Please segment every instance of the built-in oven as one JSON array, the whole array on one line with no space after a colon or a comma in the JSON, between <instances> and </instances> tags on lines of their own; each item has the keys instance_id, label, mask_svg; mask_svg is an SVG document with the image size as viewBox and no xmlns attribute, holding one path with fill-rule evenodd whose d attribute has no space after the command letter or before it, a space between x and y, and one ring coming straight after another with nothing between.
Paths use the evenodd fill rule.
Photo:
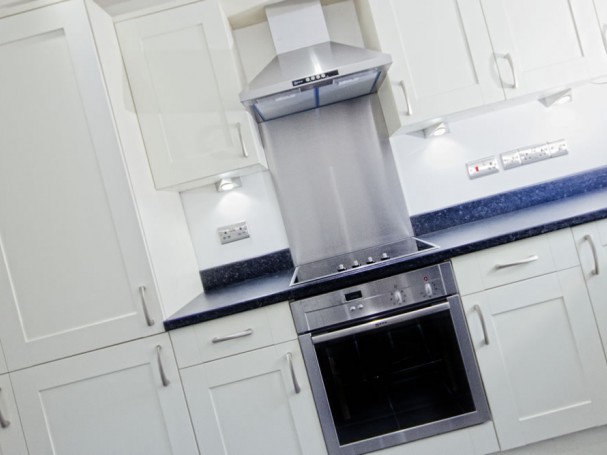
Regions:
<instances>
[{"instance_id":1,"label":"built-in oven","mask_svg":"<svg viewBox=\"0 0 607 455\"><path fill-rule=\"evenodd\" d=\"M451 265L445 263L290 303L328 450L330 455L358 455L484 422L491 419L460 299L457 293Z\"/></svg>"}]
</instances>

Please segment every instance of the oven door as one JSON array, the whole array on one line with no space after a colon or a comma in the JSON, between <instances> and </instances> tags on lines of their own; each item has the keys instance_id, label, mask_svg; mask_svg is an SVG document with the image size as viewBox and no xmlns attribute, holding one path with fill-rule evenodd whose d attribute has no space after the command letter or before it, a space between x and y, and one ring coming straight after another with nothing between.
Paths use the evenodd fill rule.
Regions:
<instances>
[{"instance_id":1,"label":"oven door","mask_svg":"<svg viewBox=\"0 0 607 455\"><path fill-rule=\"evenodd\" d=\"M451 296L446 300L427 307L352 326L318 334L306 334L299 337L329 453L333 455L357 455L481 423L489 419L489 411L459 296Z\"/></svg>"}]
</instances>

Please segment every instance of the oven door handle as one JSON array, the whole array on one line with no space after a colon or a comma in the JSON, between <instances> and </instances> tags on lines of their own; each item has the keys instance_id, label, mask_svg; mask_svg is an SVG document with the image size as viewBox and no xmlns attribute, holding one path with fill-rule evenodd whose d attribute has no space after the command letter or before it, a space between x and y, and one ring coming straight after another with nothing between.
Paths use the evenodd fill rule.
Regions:
<instances>
[{"instance_id":1,"label":"oven door handle","mask_svg":"<svg viewBox=\"0 0 607 455\"><path fill-rule=\"evenodd\" d=\"M311 337L312 343L317 344L337 339L346 336L359 334L383 328L395 324L444 311L450 308L450 302L445 302L436 305L382 319L375 320L359 325L323 334L316 335Z\"/></svg>"}]
</instances>

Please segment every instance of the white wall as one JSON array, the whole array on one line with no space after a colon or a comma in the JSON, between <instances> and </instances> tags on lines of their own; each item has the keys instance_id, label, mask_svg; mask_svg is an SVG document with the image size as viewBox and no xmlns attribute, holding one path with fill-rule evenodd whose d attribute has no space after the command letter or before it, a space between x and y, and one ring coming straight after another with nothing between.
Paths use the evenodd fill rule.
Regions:
<instances>
[{"instance_id":1,"label":"white wall","mask_svg":"<svg viewBox=\"0 0 607 455\"><path fill-rule=\"evenodd\" d=\"M547 109L537 101L500 110L452 123L450 135L427 140L411 135L400 135L392 138L392 145L410 215L432 211L470 200L559 177L607 164L607 129L605 122L607 111L607 85L588 85L574 90L574 103ZM287 241L270 174L266 172L243 178L243 187L230 193L216 193L213 186L182 193L182 198L200 268L203 269L257 256L288 247ZM465 164L470 161L528 145L560 139L567 139L571 151L568 155L474 180L468 180ZM275 55L267 22L234 31L247 81L255 76ZM354 45L363 45L352 2L339 2L323 7L332 40ZM247 219L251 238L221 246L216 231L217 227L236 222Z\"/></svg>"},{"instance_id":2,"label":"white wall","mask_svg":"<svg viewBox=\"0 0 607 455\"><path fill-rule=\"evenodd\" d=\"M587 170L607 165L607 84L589 84L573 90L573 103L547 108L537 101L496 111L450 124L451 133L441 137L426 139L410 135L396 135L391 140L409 212L413 215L435 210L471 200ZM551 159L472 180L468 178L466 168L467 162L530 145L561 139L567 139L570 151L568 155Z\"/></svg>"}]
</instances>

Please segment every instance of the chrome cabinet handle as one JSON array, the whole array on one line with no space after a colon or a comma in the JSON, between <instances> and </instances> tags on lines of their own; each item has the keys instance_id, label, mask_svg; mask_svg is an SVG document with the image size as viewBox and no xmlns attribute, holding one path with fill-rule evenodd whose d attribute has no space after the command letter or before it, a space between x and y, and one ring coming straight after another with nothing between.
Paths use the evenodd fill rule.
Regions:
<instances>
[{"instance_id":1,"label":"chrome cabinet handle","mask_svg":"<svg viewBox=\"0 0 607 455\"><path fill-rule=\"evenodd\" d=\"M412 106L411 108L410 98L409 98L404 80L400 80L399 84L403 92L405 98L407 109L407 111L406 115L411 116L413 115Z\"/></svg>"},{"instance_id":2,"label":"chrome cabinet handle","mask_svg":"<svg viewBox=\"0 0 607 455\"><path fill-rule=\"evenodd\" d=\"M289 366L292 380L294 388L296 394L300 394L301 390L299 383L297 379L293 364L291 352L287 352L286 356Z\"/></svg>"},{"instance_id":3,"label":"chrome cabinet handle","mask_svg":"<svg viewBox=\"0 0 607 455\"><path fill-rule=\"evenodd\" d=\"M519 87L517 75L515 69L513 60L511 54L507 53L507 54L503 55L503 57L509 64L511 69L513 80L513 82L511 88L516 89Z\"/></svg>"},{"instance_id":4,"label":"chrome cabinet handle","mask_svg":"<svg viewBox=\"0 0 607 455\"><path fill-rule=\"evenodd\" d=\"M252 335L254 330L250 328L240 332L224 336L212 338L212 343L218 343L231 340L240 338Z\"/></svg>"},{"instance_id":5,"label":"chrome cabinet handle","mask_svg":"<svg viewBox=\"0 0 607 455\"><path fill-rule=\"evenodd\" d=\"M478 313L484 340L485 345L490 345L486 326L482 311L479 305L474 305L473 310Z\"/></svg>"},{"instance_id":6,"label":"chrome cabinet handle","mask_svg":"<svg viewBox=\"0 0 607 455\"><path fill-rule=\"evenodd\" d=\"M599 260L597 250L595 244L591 235L587 234L582 238L590 244L594 262L594 269L590 271L592 275L599 275L600 272L599 267Z\"/></svg>"},{"instance_id":7,"label":"chrome cabinet handle","mask_svg":"<svg viewBox=\"0 0 607 455\"><path fill-rule=\"evenodd\" d=\"M508 263L499 263L495 265L495 269L501 269L529 263L536 261L540 258L536 255L532 255L524 259L519 260Z\"/></svg>"},{"instance_id":8,"label":"chrome cabinet handle","mask_svg":"<svg viewBox=\"0 0 607 455\"><path fill-rule=\"evenodd\" d=\"M243 138L241 127L241 123L237 121L236 125L242 150L243 156L248 159L249 155L249 154L246 148Z\"/></svg>"},{"instance_id":9,"label":"chrome cabinet handle","mask_svg":"<svg viewBox=\"0 0 607 455\"><path fill-rule=\"evenodd\" d=\"M9 427L11 422L5 418L3 414L1 408L0 411L0 428L4 428L2 429ZM0 393L2 391L1 387L0 389Z\"/></svg>"},{"instance_id":10,"label":"chrome cabinet handle","mask_svg":"<svg viewBox=\"0 0 607 455\"><path fill-rule=\"evenodd\" d=\"M156 346L157 359L160 377L163 386L166 387L170 384L170 382L165 373L161 358L161 349L162 349L160 345Z\"/></svg>"},{"instance_id":11,"label":"chrome cabinet handle","mask_svg":"<svg viewBox=\"0 0 607 455\"><path fill-rule=\"evenodd\" d=\"M147 325L151 327L155 324L155 320L151 318L147 307L146 299L145 295L146 287L142 285L143 286L139 286L139 292L142 306Z\"/></svg>"}]
</instances>

